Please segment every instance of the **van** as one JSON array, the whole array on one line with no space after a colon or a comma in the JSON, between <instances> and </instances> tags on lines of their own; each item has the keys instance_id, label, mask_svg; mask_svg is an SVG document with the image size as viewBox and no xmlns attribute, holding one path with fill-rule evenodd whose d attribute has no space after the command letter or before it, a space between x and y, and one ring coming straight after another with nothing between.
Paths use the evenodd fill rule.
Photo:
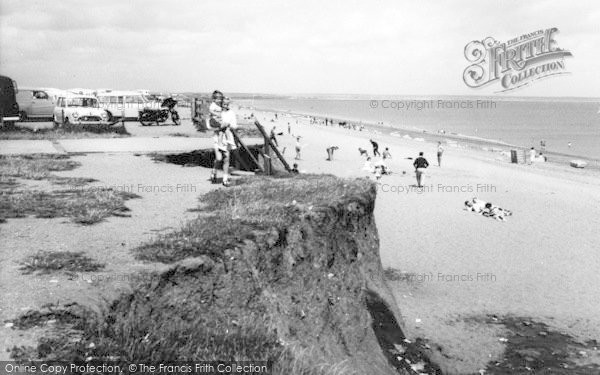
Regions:
<instances>
[{"instance_id":1,"label":"van","mask_svg":"<svg viewBox=\"0 0 600 375\"><path fill-rule=\"evenodd\" d=\"M20 121L26 121L27 119L42 118L52 118L55 102L49 92L44 89L38 88L21 88L17 94L16 97L20 110Z\"/></svg>"},{"instance_id":2,"label":"van","mask_svg":"<svg viewBox=\"0 0 600 375\"><path fill-rule=\"evenodd\" d=\"M13 126L15 121L19 121L19 107L15 96L18 91L16 82L8 77L0 76L0 127L9 126Z\"/></svg>"},{"instance_id":3,"label":"van","mask_svg":"<svg viewBox=\"0 0 600 375\"><path fill-rule=\"evenodd\" d=\"M133 91L109 91L105 92L97 93L98 102L100 107L104 109L108 112L111 119L120 118L124 120L133 120L137 121L139 116L139 112L145 108L159 108L159 104L147 101L145 97L141 93Z\"/></svg>"}]
</instances>

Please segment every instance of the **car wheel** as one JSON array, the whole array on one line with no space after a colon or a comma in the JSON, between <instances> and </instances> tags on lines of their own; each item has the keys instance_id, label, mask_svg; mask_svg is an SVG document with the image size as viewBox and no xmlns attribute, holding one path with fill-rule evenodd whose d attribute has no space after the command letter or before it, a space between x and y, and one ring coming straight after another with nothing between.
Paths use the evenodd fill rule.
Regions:
<instances>
[{"instance_id":1,"label":"car wheel","mask_svg":"<svg viewBox=\"0 0 600 375\"><path fill-rule=\"evenodd\" d=\"M68 117L65 117L63 121L63 125L67 126L70 125L70 122Z\"/></svg>"},{"instance_id":2,"label":"car wheel","mask_svg":"<svg viewBox=\"0 0 600 375\"><path fill-rule=\"evenodd\" d=\"M27 121L28 117L26 112L25 111L21 111L19 114L19 120L20 122L24 122Z\"/></svg>"}]
</instances>

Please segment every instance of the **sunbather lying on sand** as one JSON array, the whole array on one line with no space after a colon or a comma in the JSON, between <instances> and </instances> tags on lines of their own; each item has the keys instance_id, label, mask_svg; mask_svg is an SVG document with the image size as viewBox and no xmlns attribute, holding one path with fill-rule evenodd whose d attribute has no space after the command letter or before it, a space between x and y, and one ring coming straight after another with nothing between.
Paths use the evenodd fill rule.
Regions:
<instances>
[{"instance_id":1,"label":"sunbather lying on sand","mask_svg":"<svg viewBox=\"0 0 600 375\"><path fill-rule=\"evenodd\" d=\"M496 206L489 202L486 202L477 198L472 198L474 199L465 201L465 210L475 212L484 216L491 217L497 220L504 221L507 216L512 216L512 212L503 208Z\"/></svg>"}]
</instances>

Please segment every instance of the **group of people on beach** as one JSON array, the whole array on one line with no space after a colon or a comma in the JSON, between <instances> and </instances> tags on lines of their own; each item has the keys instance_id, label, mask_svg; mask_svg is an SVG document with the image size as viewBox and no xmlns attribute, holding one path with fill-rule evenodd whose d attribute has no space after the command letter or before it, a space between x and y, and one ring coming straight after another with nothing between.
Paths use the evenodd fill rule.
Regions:
<instances>
[{"instance_id":1,"label":"group of people on beach","mask_svg":"<svg viewBox=\"0 0 600 375\"><path fill-rule=\"evenodd\" d=\"M322 119L313 116L309 116L309 125L314 125L335 126L335 123L333 119L326 118ZM344 121L338 121L337 123L338 127L355 130L363 131L365 127L361 122L357 123Z\"/></svg>"},{"instance_id":2,"label":"group of people on beach","mask_svg":"<svg viewBox=\"0 0 600 375\"><path fill-rule=\"evenodd\" d=\"M370 141L372 148L373 157L369 156L368 151L360 147L358 149L360 156L365 156L366 160L364 165L362 169L368 172L374 174L376 180L378 180L384 175L391 174L391 171L384 160L388 159L392 159L391 153L388 147L386 147L382 154L379 151L379 144L371 138Z\"/></svg>"}]
</instances>

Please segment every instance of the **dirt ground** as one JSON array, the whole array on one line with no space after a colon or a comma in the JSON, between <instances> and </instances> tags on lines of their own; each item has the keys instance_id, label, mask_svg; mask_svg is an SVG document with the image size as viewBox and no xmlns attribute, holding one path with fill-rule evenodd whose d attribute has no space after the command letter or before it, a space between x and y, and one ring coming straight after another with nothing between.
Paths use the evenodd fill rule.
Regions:
<instances>
[{"instance_id":1,"label":"dirt ground","mask_svg":"<svg viewBox=\"0 0 600 375\"><path fill-rule=\"evenodd\" d=\"M80 188L109 187L138 194L142 198L126 201L132 217L111 217L95 225L86 226L75 224L64 218L52 219L27 218L11 219L0 225L0 235L3 245L0 249L0 284L3 290L0 302L0 361L10 358L7 350L15 346L35 346L42 329L19 331L7 327L6 322L29 310L38 309L46 304L61 304L78 302L92 305L126 288L133 274L139 271L154 269L157 264L145 264L134 259L131 249L156 236L179 227L184 222L197 215L186 210L197 207L197 196L216 186L208 182L210 170L198 167L184 167L163 163L154 163L150 157L124 154L92 154L76 156L72 159L81 162L82 166L72 171L55 173L61 176L93 177L99 181ZM41 250L52 251L80 251L107 266L100 272L75 274L23 275L19 269L21 260ZM28 186L43 190L51 188L46 181L29 182Z\"/></svg>"}]
</instances>

